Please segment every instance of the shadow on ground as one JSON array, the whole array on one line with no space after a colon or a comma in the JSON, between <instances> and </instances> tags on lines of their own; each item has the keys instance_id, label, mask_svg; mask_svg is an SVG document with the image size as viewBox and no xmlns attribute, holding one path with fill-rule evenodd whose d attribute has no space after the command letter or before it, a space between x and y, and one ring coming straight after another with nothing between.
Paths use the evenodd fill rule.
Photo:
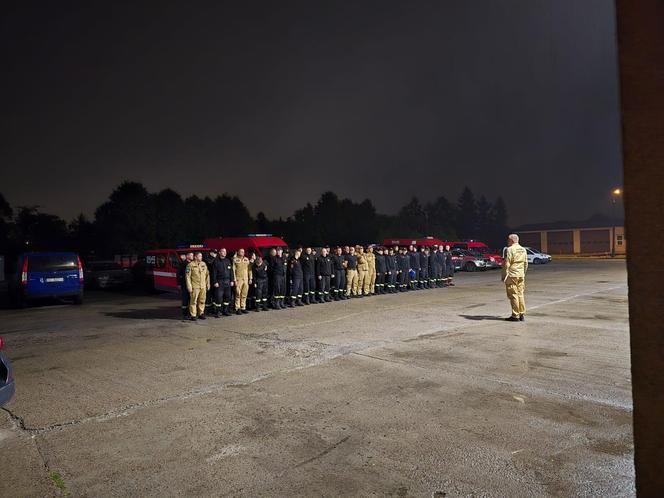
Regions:
<instances>
[{"instance_id":1,"label":"shadow on ground","mask_svg":"<svg viewBox=\"0 0 664 498\"><path fill-rule=\"evenodd\" d=\"M488 315L462 315L464 314L460 315L459 316L468 320L482 321L483 320L503 321L505 319L502 317L500 317Z\"/></svg>"},{"instance_id":2,"label":"shadow on ground","mask_svg":"<svg viewBox=\"0 0 664 498\"><path fill-rule=\"evenodd\" d=\"M127 319L145 319L143 320L159 319L182 320L182 314L179 307L169 306L162 306L162 307L143 309L136 309L124 311L112 312L105 312L104 315L111 317Z\"/></svg>"}]
</instances>

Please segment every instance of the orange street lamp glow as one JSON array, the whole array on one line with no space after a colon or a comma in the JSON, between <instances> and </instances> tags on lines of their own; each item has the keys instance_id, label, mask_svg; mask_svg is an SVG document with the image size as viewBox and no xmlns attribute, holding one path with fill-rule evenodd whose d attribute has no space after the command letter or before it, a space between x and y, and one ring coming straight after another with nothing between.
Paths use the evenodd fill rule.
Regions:
<instances>
[{"instance_id":1,"label":"orange street lamp glow","mask_svg":"<svg viewBox=\"0 0 664 498\"><path fill-rule=\"evenodd\" d=\"M612 191L612 194L618 196L622 194L622 190L619 188L617 188Z\"/></svg>"}]
</instances>

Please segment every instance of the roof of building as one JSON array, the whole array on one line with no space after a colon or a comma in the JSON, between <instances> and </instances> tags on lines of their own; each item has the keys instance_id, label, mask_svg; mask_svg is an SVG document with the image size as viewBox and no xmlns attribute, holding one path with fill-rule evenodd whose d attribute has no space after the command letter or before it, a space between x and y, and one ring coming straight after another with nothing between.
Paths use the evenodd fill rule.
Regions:
<instances>
[{"instance_id":1,"label":"roof of building","mask_svg":"<svg viewBox=\"0 0 664 498\"><path fill-rule=\"evenodd\" d=\"M517 227L512 230L517 231L531 231L554 230L576 229L593 228L599 228L615 226L623 226L625 221L621 218L614 218L599 214L596 214L585 220L577 221L562 221L528 224Z\"/></svg>"}]
</instances>

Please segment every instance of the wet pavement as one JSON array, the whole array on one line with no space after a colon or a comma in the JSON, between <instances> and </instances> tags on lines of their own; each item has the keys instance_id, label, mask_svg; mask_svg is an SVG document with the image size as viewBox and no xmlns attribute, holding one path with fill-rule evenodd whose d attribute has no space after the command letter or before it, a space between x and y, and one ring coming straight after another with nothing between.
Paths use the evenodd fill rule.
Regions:
<instances>
[{"instance_id":1,"label":"wet pavement","mask_svg":"<svg viewBox=\"0 0 664 498\"><path fill-rule=\"evenodd\" d=\"M0 331L15 369L17 396L0 413L0 496L423 496L633 496L633 455L626 275L624 261L561 261L532 268L527 280L527 322L509 323L499 320L510 313L498 271L459 275L456 288L429 290L191 323L179 321L178 301L165 295L147 296L124 293L90 293L84 306L45 305L25 310L0 310Z\"/></svg>"}]
</instances>

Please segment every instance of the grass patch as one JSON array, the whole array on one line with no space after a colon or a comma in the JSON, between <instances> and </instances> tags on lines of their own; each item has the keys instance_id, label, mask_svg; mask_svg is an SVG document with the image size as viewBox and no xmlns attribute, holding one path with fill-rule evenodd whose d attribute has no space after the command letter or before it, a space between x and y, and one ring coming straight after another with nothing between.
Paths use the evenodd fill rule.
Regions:
<instances>
[{"instance_id":1,"label":"grass patch","mask_svg":"<svg viewBox=\"0 0 664 498\"><path fill-rule=\"evenodd\" d=\"M67 496L69 495L64 480L60 474L56 471L52 471L49 475L50 478L58 489L59 489Z\"/></svg>"}]
</instances>

